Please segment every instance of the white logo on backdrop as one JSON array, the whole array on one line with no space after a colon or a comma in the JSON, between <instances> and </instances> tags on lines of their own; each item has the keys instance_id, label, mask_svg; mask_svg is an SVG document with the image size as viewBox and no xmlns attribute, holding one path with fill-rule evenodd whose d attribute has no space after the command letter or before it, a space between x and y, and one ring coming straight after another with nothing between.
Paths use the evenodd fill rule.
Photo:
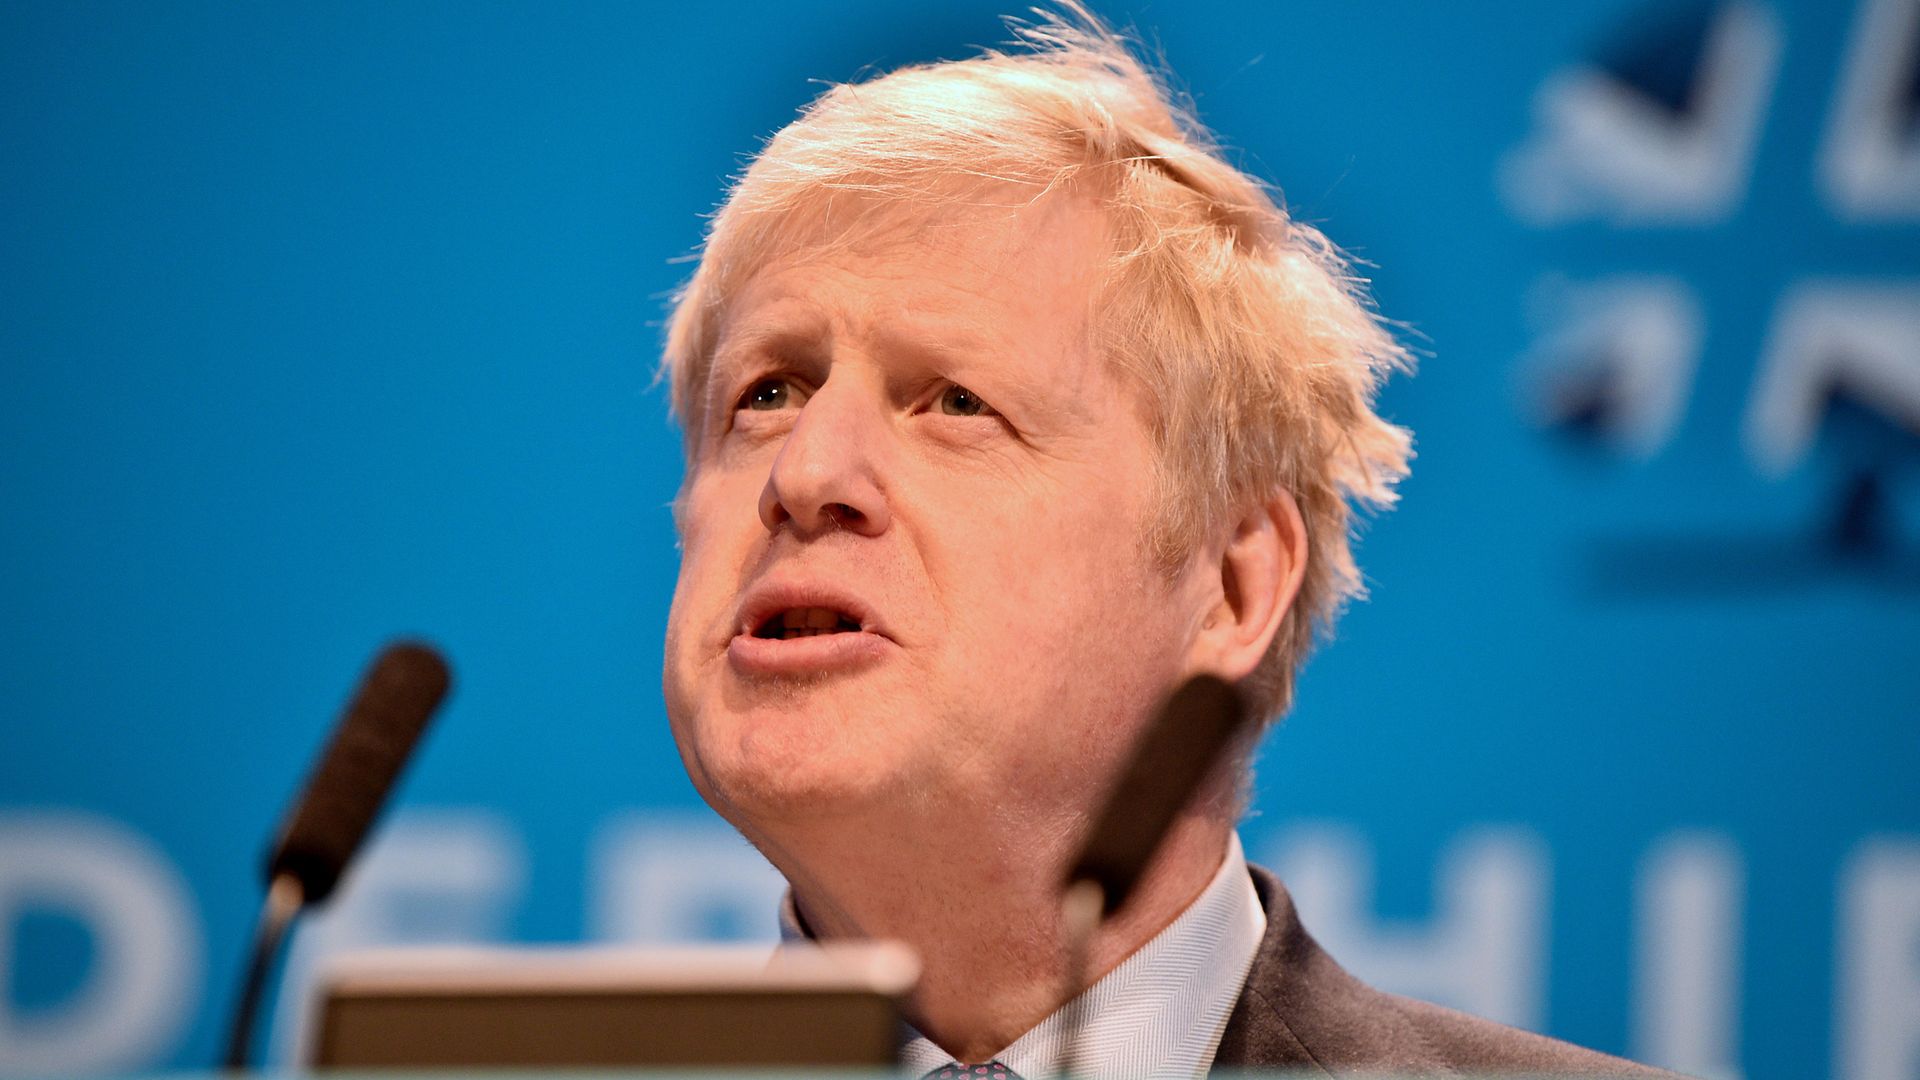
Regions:
<instances>
[{"instance_id":1,"label":"white logo on backdrop","mask_svg":"<svg viewBox=\"0 0 1920 1080\"><path fill-rule=\"evenodd\" d=\"M1529 142L1501 162L1501 188L1515 216L1537 225L1554 225L1592 216L1623 224L1709 223L1725 220L1737 209L1746 188L1782 52L1782 33L1772 12L1749 2L1722 6L1709 29L1690 107L1677 116L1596 67L1582 64L1553 75L1541 85L1534 100L1536 128Z\"/></svg>"},{"instance_id":2,"label":"white logo on backdrop","mask_svg":"<svg viewBox=\"0 0 1920 1080\"><path fill-rule=\"evenodd\" d=\"M1266 848L1269 863L1286 883L1304 923L1338 961L1366 981L1410 996L1464 1010L1508 1024L1536 1030L1542 1027L1546 968L1545 927L1551 862L1536 836L1523 829L1479 829L1461 834L1441 856L1435 874L1433 914L1424 925L1380 922L1369 915L1373 889L1372 853L1363 833L1334 824L1294 828Z\"/></svg>"},{"instance_id":3,"label":"white logo on backdrop","mask_svg":"<svg viewBox=\"0 0 1920 1080\"><path fill-rule=\"evenodd\" d=\"M1577 283L1554 277L1539 282L1531 299L1534 320L1545 329L1524 362L1529 411L1540 424L1553 425L1586 422L1620 453L1643 459L1653 456L1670 437L1686 406L1701 345L1704 317L1690 287L1675 278L1649 277L1613 277L1594 283Z\"/></svg>"},{"instance_id":4,"label":"white logo on backdrop","mask_svg":"<svg viewBox=\"0 0 1920 1080\"><path fill-rule=\"evenodd\" d=\"M28 1025L0 1000L0 1075L126 1073L165 1061L200 1001L201 954L198 918L179 874L152 845L116 823L80 816L0 815L0 962L7 959L26 911L56 909L81 922L100 945L79 993ZM1360 829L1323 822L1265 835L1247 829L1248 846L1284 874L1307 923L1341 961L1384 988L1438 1000L1497 1019L1538 1027L1546 1022L1553 861L1541 837L1526 828L1481 826L1460 831L1436 853L1431 914L1420 920L1385 920L1374 914L1372 844ZM272 1039L282 1065L299 1060L315 971L336 951L382 945L511 942L526 889L526 840L510 822L481 810L411 809L393 816L329 906L296 936ZM1655 840L1623 888L1635 897L1634 1053L1718 1080L1737 1078L1737 1024L1746 876L1735 844L1715 832L1683 832ZM778 875L718 817L679 811L614 817L601 831L588 859L586 921L593 937L624 941L775 940L773 908L783 885ZM1837 1074L1862 1080L1908 1080L1920 1070L1920 839L1887 836L1861 845L1836 883ZM655 913L620 909L658 904Z\"/></svg>"},{"instance_id":5,"label":"white logo on backdrop","mask_svg":"<svg viewBox=\"0 0 1920 1080\"><path fill-rule=\"evenodd\" d=\"M678 817L662 814L622 816L604 825L596 838L590 931L601 940L638 944L655 944L692 940L772 940L776 933L778 904L787 886L781 875L732 828L708 814L688 813Z\"/></svg>"},{"instance_id":6,"label":"white logo on backdrop","mask_svg":"<svg viewBox=\"0 0 1920 1080\"><path fill-rule=\"evenodd\" d=\"M1920 433L1920 286L1867 283L1808 282L1794 286L1778 305L1745 423L1745 437L1751 457L1762 470L1777 474L1800 462L1814 442L1833 391L1844 390Z\"/></svg>"},{"instance_id":7,"label":"white logo on backdrop","mask_svg":"<svg viewBox=\"0 0 1920 1080\"><path fill-rule=\"evenodd\" d=\"M449 809L412 809L393 815L358 858L330 901L296 928L282 976L272 1040L272 1058L284 1067L306 1060L317 985L327 957L345 951L392 945L470 944L503 941L513 936L513 917L524 896L526 876L524 843L513 824L488 811Z\"/></svg>"},{"instance_id":8,"label":"white logo on backdrop","mask_svg":"<svg viewBox=\"0 0 1920 1080\"><path fill-rule=\"evenodd\" d=\"M0 1076L123 1072L150 1066L171 1051L198 1004L204 961L198 917L183 877L154 845L113 820L77 813L0 815L0 976L12 970L19 927L30 913L58 914L81 924L93 944L93 956L79 988L53 1007L25 1015L0 994Z\"/></svg>"},{"instance_id":9,"label":"white logo on backdrop","mask_svg":"<svg viewBox=\"0 0 1920 1080\"><path fill-rule=\"evenodd\" d=\"M1888 838L1866 842L1856 851L1843 872L1840 894L1840 923L1836 953L1837 976L1835 1062L1836 1075L1857 1080L1909 1080L1920 1075L1920 844L1903 839Z\"/></svg>"},{"instance_id":10,"label":"white logo on backdrop","mask_svg":"<svg viewBox=\"0 0 1920 1080\"><path fill-rule=\"evenodd\" d=\"M1785 45L1777 18L1753 2L1732 2L1713 12L1686 107L1675 113L1597 66L1581 63L1546 78L1535 95L1536 130L1500 164L1498 185L1516 218L1542 228L1594 217L1625 227L1698 227L1723 223L1738 213L1753 174ZM1544 424L1580 419L1615 449L1640 459L1653 456L1676 432L1707 328L1686 285L1646 275L1631 275L1549 290L1560 303L1539 305L1541 329L1524 365L1529 411ZM1756 468L1774 474L1801 457L1823 421L1830 376L1849 382L1866 403L1920 434L1920 355L1913 336L1920 309L1914 288L1898 282L1823 283L1790 287L1772 318L1744 438ZM1920 0L1863 0L1839 72L1820 149L1806 153L1832 217L1851 222L1920 220L1920 126L1907 99L1920 55Z\"/></svg>"},{"instance_id":11,"label":"white logo on backdrop","mask_svg":"<svg viewBox=\"0 0 1920 1080\"><path fill-rule=\"evenodd\" d=\"M1691 229L1708 246L1706 229L1737 218L1759 164L1788 43L1775 16L1751 0L1733 0L1712 8L1686 97L1674 108L1596 65L1579 64L1543 79L1535 98L1535 127L1498 168L1496 183L1515 219L1543 228L1596 219L1623 229ZM1659 273L1621 274L1572 284L1553 271L1532 294L1537 334L1520 367L1525 409L1543 426L1582 430L1625 457L1652 458L1680 431L1710 328L1694 285ZM1920 436L1920 281L1812 277L1786 286L1759 318L1764 332L1741 429L1746 461L1760 474L1778 476L1809 459L1843 399L1912 436ZM1635 1056L1694 1075L1729 1079L1740 1072L1739 1028L1745 870L1737 846L1714 834L1679 834L1649 849L1636 873ZM1920 56L1920 0L1859 0L1845 53L1836 56L1824 129L1805 147L1767 157L1801 166L1818 198L1805 212L1858 226L1920 220L1920 122L1913 99ZM1920 1077L1920 845L1888 840L1859 850L1839 884L1834 1039L1836 1076L1870 1080ZM1848 439L1874 438L1842 421L1831 425L1844 454ZM1852 465L1867 472L1886 463L1880 448Z\"/></svg>"},{"instance_id":12,"label":"white logo on backdrop","mask_svg":"<svg viewBox=\"0 0 1920 1080\"><path fill-rule=\"evenodd\" d=\"M1865 0L1856 25L1820 158L1820 175L1827 198L1837 216L1855 221L1920 219L1920 126L1904 100L1920 60L1920 0Z\"/></svg>"},{"instance_id":13,"label":"white logo on backdrop","mask_svg":"<svg viewBox=\"0 0 1920 1080\"><path fill-rule=\"evenodd\" d=\"M1745 869L1738 847L1725 837L1706 832L1677 833L1656 844L1641 859L1635 881L1636 942L1634 972L1634 1056L1696 1077L1730 1080L1741 1075L1737 1062Z\"/></svg>"}]
</instances>

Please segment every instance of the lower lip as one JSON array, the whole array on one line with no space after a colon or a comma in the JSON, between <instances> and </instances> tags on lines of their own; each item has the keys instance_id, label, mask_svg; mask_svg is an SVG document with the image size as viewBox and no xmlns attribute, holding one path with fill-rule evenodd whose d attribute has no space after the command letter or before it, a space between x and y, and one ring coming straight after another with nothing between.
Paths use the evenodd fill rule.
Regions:
<instances>
[{"instance_id":1,"label":"lower lip","mask_svg":"<svg viewBox=\"0 0 1920 1080\"><path fill-rule=\"evenodd\" d=\"M877 634L863 631L824 634L788 639L761 638L748 634L737 635L730 642L727 655L733 667L743 674L759 676L810 675L853 670L879 661L893 646L889 640Z\"/></svg>"}]
</instances>

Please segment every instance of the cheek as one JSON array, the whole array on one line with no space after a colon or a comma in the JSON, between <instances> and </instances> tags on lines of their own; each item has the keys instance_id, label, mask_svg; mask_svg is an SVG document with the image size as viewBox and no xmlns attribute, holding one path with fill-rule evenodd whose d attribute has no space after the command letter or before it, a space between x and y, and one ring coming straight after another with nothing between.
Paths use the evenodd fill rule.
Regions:
<instances>
[{"instance_id":1,"label":"cheek","mask_svg":"<svg viewBox=\"0 0 1920 1080\"><path fill-rule=\"evenodd\" d=\"M704 794L711 789L701 735L711 723L712 674L725 646L727 623L732 613L741 543L729 540L742 532L729 524L726 485L709 473L691 480L683 494L680 517L680 567L668 616L664 643L663 694L668 719L689 775Z\"/></svg>"},{"instance_id":2,"label":"cheek","mask_svg":"<svg viewBox=\"0 0 1920 1080\"><path fill-rule=\"evenodd\" d=\"M959 603L955 624L966 628L965 658L955 658L988 682L1026 697L1025 707L1043 709L1075 699L1091 710L1121 708L1131 697L1151 696L1165 672L1178 665L1160 662L1160 654L1178 651L1167 633L1172 604L1143 546L1145 522L1137 506L1075 502L1075 506L1034 507L1032 513L970 520L971 530L947 549L947 562L968 584L950 599Z\"/></svg>"},{"instance_id":3,"label":"cheek","mask_svg":"<svg viewBox=\"0 0 1920 1080\"><path fill-rule=\"evenodd\" d=\"M737 505L741 497L723 479L701 478L687 487L680 515L680 566L668 616L665 646L668 679L693 676L690 669L714 649L717 634L728 637L741 570L759 528L755 502Z\"/></svg>"},{"instance_id":4,"label":"cheek","mask_svg":"<svg viewBox=\"0 0 1920 1080\"><path fill-rule=\"evenodd\" d=\"M709 466L698 470L687 480L680 494L676 519L683 557L701 548L721 520L729 487L738 487L738 480Z\"/></svg>"}]
</instances>

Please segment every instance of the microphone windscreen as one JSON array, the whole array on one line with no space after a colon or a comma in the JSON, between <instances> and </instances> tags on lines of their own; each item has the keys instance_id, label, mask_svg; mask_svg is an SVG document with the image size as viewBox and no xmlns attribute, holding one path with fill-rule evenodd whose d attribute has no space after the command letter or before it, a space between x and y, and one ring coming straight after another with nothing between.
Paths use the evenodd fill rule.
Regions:
<instances>
[{"instance_id":1,"label":"microphone windscreen","mask_svg":"<svg viewBox=\"0 0 1920 1080\"><path fill-rule=\"evenodd\" d=\"M1102 887L1106 915L1124 905L1175 819L1194 797L1241 732L1248 714L1235 688L1215 676L1199 675L1182 684L1142 733L1104 807L1094 822L1081 854L1069 871L1067 882L1092 881Z\"/></svg>"},{"instance_id":2,"label":"microphone windscreen","mask_svg":"<svg viewBox=\"0 0 1920 1080\"><path fill-rule=\"evenodd\" d=\"M421 643L401 642L388 647L376 658L359 687L299 798L289 813L267 859L267 883L287 874L299 879L306 903L320 902L329 895L375 819L432 714L450 689L450 671L437 651Z\"/></svg>"}]
</instances>

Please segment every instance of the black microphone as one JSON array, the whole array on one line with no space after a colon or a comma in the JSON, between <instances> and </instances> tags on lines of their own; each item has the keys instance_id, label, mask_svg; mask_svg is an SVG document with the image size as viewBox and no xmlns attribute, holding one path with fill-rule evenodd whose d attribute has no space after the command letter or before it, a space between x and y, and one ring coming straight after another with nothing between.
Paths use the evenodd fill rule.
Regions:
<instances>
[{"instance_id":1,"label":"black microphone","mask_svg":"<svg viewBox=\"0 0 1920 1080\"><path fill-rule=\"evenodd\" d=\"M1194 798L1248 723L1248 711L1236 690L1221 679L1203 673L1182 684L1143 731L1064 880L1061 914L1067 956L1064 988L1067 1033L1060 1050L1060 1073L1070 1078L1088 1076L1082 1042L1088 1004L1081 985L1085 979L1090 941L1100 922L1126 903L1176 819Z\"/></svg>"},{"instance_id":2,"label":"black microphone","mask_svg":"<svg viewBox=\"0 0 1920 1080\"><path fill-rule=\"evenodd\" d=\"M330 896L379 812L432 715L450 688L450 669L437 651L423 643L399 642L382 651L367 672L270 849L265 868L268 889L242 979L230 1029L225 1066L230 1072L244 1069L263 987L286 933L295 917L306 907Z\"/></svg>"},{"instance_id":3,"label":"black microphone","mask_svg":"<svg viewBox=\"0 0 1920 1080\"><path fill-rule=\"evenodd\" d=\"M1235 688L1213 675L1194 676L1179 687L1138 739L1126 766L1067 875L1066 886L1087 882L1098 886L1103 896L1102 917L1110 915L1127 901L1171 825L1196 794L1248 721L1247 712Z\"/></svg>"},{"instance_id":4,"label":"black microphone","mask_svg":"<svg viewBox=\"0 0 1920 1080\"><path fill-rule=\"evenodd\" d=\"M290 810L266 862L266 883L288 875L299 881L304 905L322 902L332 893L345 867L359 847L428 722L450 687L450 671L436 650L421 643L403 642L389 646L378 656L364 678L298 800Z\"/></svg>"}]
</instances>

